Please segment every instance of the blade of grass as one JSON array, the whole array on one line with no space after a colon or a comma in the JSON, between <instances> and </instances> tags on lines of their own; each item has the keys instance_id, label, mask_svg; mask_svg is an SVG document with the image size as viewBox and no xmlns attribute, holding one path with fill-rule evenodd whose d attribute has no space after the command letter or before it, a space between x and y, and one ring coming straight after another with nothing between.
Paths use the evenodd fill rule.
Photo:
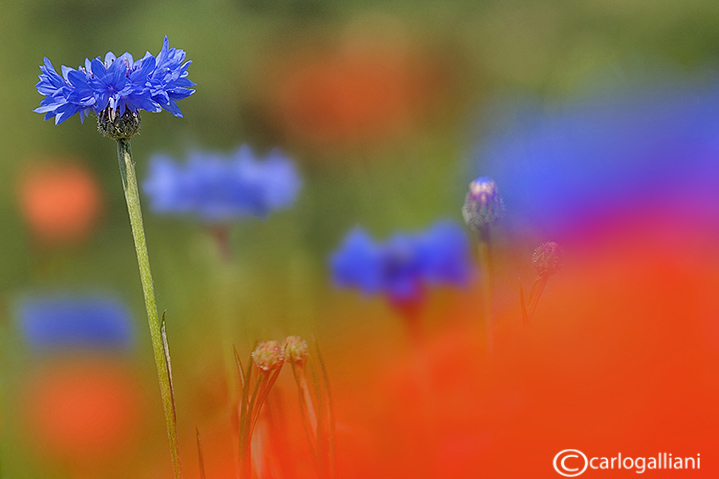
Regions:
<instances>
[{"instance_id":1,"label":"blade of grass","mask_svg":"<svg viewBox=\"0 0 719 479\"><path fill-rule=\"evenodd\" d=\"M525 305L525 300L523 290L521 283L520 283L519 287L520 301L522 316L523 324L527 324L529 319L527 311Z\"/></svg>"},{"instance_id":2,"label":"blade of grass","mask_svg":"<svg viewBox=\"0 0 719 479\"><path fill-rule=\"evenodd\" d=\"M329 451L330 469L330 477L336 477L336 452L335 448L336 444L335 429L335 420L332 402L332 397L328 374L324 360L317 342L315 340L315 348L320 366L324 386L326 395L326 405L329 423L328 447Z\"/></svg>"},{"instance_id":3,"label":"blade of grass","mask_svg":"<svg viewBox=\"0 0 719 479\"><path fill-rule=\"evenodd\" d=\"M198 452L198 457L200 473L200 478L202 479L206 479L203 456L200 438L199 431L196 427L196 437Z\"/></svg>"}]
</instances>

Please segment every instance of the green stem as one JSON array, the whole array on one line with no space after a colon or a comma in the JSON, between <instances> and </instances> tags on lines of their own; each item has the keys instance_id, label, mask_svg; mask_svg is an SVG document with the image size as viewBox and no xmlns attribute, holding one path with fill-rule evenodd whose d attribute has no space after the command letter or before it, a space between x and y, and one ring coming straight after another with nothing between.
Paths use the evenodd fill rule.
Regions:
<instances>
[{"instance_id":1,"label":"green stem","mask_svg":"<svg viewBox=\"0 0 719 479\"><path fill-rule=\"evenodd\" d=\"M478 231L477 242L478 260L481 271L483 313L485 325L485 331L488 351L491 351L493 346L493 332L494 328L493 321L492 295L491 276L491 251L490 232L488 226Z\"/></svg>"},{"instance_id":2,"label":"green stem","mask_svg":"<svg viewBox=\"0 0 719 479\"><path fill-rule=\"evenodd\" d=\"M535 311L543 291L547 284L548 280L548 276L539 276L535 281L531 290L529 300L528 316L527 320L530 321Z\"/></svg>"},{"instance_id":3,"label":"green stem","mask_svg":"<svg viewBox=\"0 0 719 479\"><path fill-rule=\"evenodd\" d=\"M315 411L312 402L304 370L304 365L296 365L294 361L290 361L297 388L302 422L305 430L312 456L318 471L320 470L319 461L316 450L317 443L316 430L316 422Z\"/></svg>"},{"instance_id":4,"label":"green stem","mask_svg":"<svg viewBox=\"0 0 719 479\"><path fill-rule=\"evenodd\" d=\"M140 273L154 356L165 415L167 431L169 437L174 475L175 479L182 479L182 470L177 432L177 420L170 374L169 355L162 337L160 322L158 316L153 284L146 243L136 174L129 139L124 139L117 140L118 158L125 196L129 214Z\"/></svg>"}]
</instances>

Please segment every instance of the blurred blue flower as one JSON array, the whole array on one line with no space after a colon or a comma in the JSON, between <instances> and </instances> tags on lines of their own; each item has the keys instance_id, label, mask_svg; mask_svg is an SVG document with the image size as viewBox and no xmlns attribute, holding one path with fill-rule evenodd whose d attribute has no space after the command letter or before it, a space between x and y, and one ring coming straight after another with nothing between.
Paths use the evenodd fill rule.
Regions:
<instances>
[{"instance_id":1,"label":"blurred blue flower","mask_svg":"<svg viewBox=\"0 0 719 479\"><path fill-rule=\"evenodd\" d=\"M22 332L30 347L36 350L57 350L82 348L95 349L127 349L133 345L134 333L131 317L123 304L112 298L104 296L82 296L44 296L28 298L20 303L17 313Z\"/></svg>"},{"instance_id":2,"label":"blurred blue flower","mask_svg":"<svg viewBox=\"0 0 719 479\"><path fill-rule=\"evenodd\" d=\"M99 113L106 110L121 116L128 110L134 113L142 109L152 112L158 112L164 109L179 117L183 116L175 102L194 93L190 87L195 85L187 78L190 61L184 63L185 51L174 48L170 49L167 37L165 37L162 49L156 58L148 52L144 57L135 62L129 52L117 57L111 52L107 53L103 61L98 57L92 60L86 59L84 65L74 69L65 66L61 66L62 76L58 74L49 59L45 58L37 86L38 92L45 97L34 111L40 113L45 113L45 120L54 117L57 125L78 112L82 121L90 112Z\"/></svg>"},{"instance_id":3,"label":"blurred blue flower","mask_svg":"<svg viewBox=\"0 0 719 479\"><path fill-rule=\"evenodd\" d=\"M629 223L646 218L651 212L671 226L678 220L716 221L719 216L719 194L716 185L719 178L719 89L689 87L645 87L640 92L622 91L605 91L583 99L552 106L534 101L500 101L487 111L494 127L482 140L473 170L487 172L503 185L503 197L512 214L508 220L521 229L530 224L545 235L559 238L563 235L593 231L607 221L624 218Z\"/></svg>"},{"instance_id":4,"label":"blurred blue flower","mask_svg":"<svg viewBox=\"0 0 719 479\"><path fill-rule=\"evenodd\" d=\"M415 301L421 299L424 290L427 286L445 284L458 286L466 284L471 274L471 263L467 238L459 225L446 221L440 221L426 231L415 234L396 233L384 243L377 243L362 229L356 228L349 233L340 248L331 256L330 263L334 281L337 286L345 288L356 288L369 295L381 293L398 302Z\"/></svg>"},{"instance_id":5,"label":"blurred blue flower","mask_svg":"<svg viewBox=\"0 0 719 479\"><path fill-rule=\"evenodd\" d=\"M228 157L214 153L198 152L192 153L184 165L177 164L171 157L158 155L151 158L149 174L143 185L144 192L150 197L150 208L157 213L181 215L189 214L210 222L219 222L251 216L263 218L273 211L291 206L296 199L301 182L293 162L276 149L262 159L257 158L248 146L241 146L238 151Z\"/></svg>"}]
</instances>

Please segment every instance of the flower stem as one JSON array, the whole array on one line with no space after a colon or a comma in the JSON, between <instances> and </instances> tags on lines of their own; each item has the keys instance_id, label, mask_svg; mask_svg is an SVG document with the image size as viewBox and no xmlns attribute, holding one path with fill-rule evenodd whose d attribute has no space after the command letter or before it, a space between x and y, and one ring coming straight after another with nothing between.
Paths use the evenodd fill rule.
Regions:
<instances>
[{"instance_id":1,"label":"flower stem","mask_svg":"<svg viewBox=\"0 0 719 479\"><path fill-rule=\"evenodd\" d=\"M182 479L182 470L177 432L177 423L174 396L171 380L171 372L167 347L162 335L160 322L158 316L153 284L146 243L136 174L129 139L118 139L117 144L118 158L124 192L129 214L140 273L154 356L165 415L167 430L170 442L171 454L175 479Z\"/></svg>"},{"instance_id":2,"label":"flower stem","mask_svg":"<svg viewBox=\"0 0 719 479\"><path fill-rule=\"evenodd\" d=\"M478 232L477 239L477 246L478 260L481 272L483 313L484 318L487 349L491 352L493 345L494 326L493 321L492 295L491 276L492 271L491 264L491 244L489 227L484 227Z\"/></svg>"},{"instance_id":3,"label":"flower stem","mask_svg":"<svg viewBox=\"0 0 719 479\"><path fill-rule=\"evenodd\" d=\"M531 319L535 311L543 291L547 284L548 280L548 276L539 276L535 281L532 288L530 292L529 301L528 313L527 322L531 321Z\"/></svg>"}]
</instances>

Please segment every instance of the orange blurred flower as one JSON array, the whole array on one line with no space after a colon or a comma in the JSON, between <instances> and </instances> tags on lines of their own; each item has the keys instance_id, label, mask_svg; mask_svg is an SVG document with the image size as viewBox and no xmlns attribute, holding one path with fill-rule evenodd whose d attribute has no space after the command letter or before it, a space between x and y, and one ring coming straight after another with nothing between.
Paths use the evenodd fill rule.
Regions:
<instances>
[{"instance_id":1,"label":"orange blurred flower","mask_svg":"<svg viewBox=\"0 0 719 479\"><path fill-rule=\"evenodd\" d=\"M36 371L31 377L26 387L22 405L28 426L28 432L43 454L70 464L83 465L100 463L123 456L132 442L138 438L143 410L142 386L134 373L121 362L94 357L86 359L78 358L53 362Z\"/></svg>"},{"instance_id":2,"label":"orange blurred flower","mask_svg":"<svg viewBox=\"0 0 719 479\"><path fill-rule=\"evenodd\" d=\"M344 36L338 47L327 48L315 45L299 46L291 39L292 48L282 47L282 51L268 67L260 80L264 97L262 109L291 140L313 148L362 147L392 140L409 132L430 115L433 107L442 102L442 96L451 90L451 68L438 62L436 56L422 51L410 40L398 24L386 31L377 32L364 27Z\"/></svg>"},{"instance_id":3,"label":"orange blurred flower","mask_svg":"<svg viewBox=\"0 0 719 479\"><path fill-rule=\"evenodd\" d=\"M81 241L90 234L101 212L101 197L97 180L87 168L78 163L65 161L57 164L45 163L34 166L25 171L19 182L19 197L21 210L27 224L37 238L42 242L48 243Z\"/></svg>"}]
</instances>

